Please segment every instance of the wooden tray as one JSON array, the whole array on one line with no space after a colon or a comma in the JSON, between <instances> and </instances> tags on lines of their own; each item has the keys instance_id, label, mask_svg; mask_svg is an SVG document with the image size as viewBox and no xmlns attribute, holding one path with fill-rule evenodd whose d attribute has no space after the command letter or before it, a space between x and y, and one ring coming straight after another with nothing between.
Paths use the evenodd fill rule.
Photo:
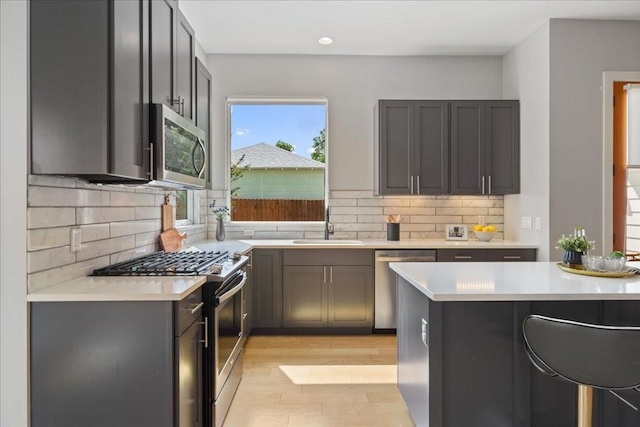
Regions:
<instances>
[{"instance_id":1,"label":"wooden tray","mask_svg":"<svg viewBox=\"0 0 640 427\"><path fill-rule=\"evenodd\" d=\"M598 277L613 278L623 278L630 277L636 274L636 270L629 270L629 269L619 272L609 272L589 271L581 269L577 269L564 266L562 263L557 263L558 268L565 272L582 275Z\"/></svg>"}]
</instances>

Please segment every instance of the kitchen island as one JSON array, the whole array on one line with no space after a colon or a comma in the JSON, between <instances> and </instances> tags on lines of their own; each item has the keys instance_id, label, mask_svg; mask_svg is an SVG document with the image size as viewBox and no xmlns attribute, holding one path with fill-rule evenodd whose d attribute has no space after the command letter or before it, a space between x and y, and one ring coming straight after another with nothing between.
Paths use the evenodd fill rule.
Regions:
<instances>
[{"instance_id":1,"label":"kitchen island","mask_svg":"<svg viewBox=\"0 0 640 427\"><path fill-rule=\"evenodd\" d=\"M509 263L459 263L391 263L390 267L398 274L398 386L417 426L451 426L480 427L491 426L564 427L576 425L577 386L545 376L530 364L525 351L521 325L527 314L538 314L592 323L632 326L640 326L640 276L636 275L629 278L603 278L578 275L561 271L553 262L531 262ZM640 415L610 394L597 390L594 395L594 426L610 427L635 426L640 425ZM640 393L628 392L622 395L637 406L640 402Z\"/></svg>"}]
</instances>

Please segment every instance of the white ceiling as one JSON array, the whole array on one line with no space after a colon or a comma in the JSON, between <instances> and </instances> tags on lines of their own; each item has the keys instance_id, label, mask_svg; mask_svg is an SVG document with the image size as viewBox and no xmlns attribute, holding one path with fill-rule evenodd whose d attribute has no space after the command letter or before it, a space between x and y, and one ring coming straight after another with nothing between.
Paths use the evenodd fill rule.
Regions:
<instances>
[{"instance_id":1,"label":"white ceiling","mask_svg":"<svg viewBox=\"0 0 640 427\"><path fill-rule=\"evenodd\" d=\"M207 53L264 54L389 55L502 55L551 18L610 19L640 20L640 1L424 1L322 1L271 1L267 0L249 1L179 0L179 6L196 32L196 37ZM322 46L317 43L318 38L324 35L334 37L334 45Z\"/></svg>"}]
</instances>

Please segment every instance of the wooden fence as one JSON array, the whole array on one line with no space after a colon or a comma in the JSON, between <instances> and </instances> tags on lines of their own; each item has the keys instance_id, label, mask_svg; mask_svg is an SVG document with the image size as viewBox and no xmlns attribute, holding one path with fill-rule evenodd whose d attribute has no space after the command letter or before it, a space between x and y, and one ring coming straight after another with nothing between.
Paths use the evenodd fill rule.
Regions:
<instances>
[{"instance_id":1,"label":"wooden fence","mask_svg":"<svg viewBox=\"0 0 640 427\"><path fill-rule=\"evenodd\" d=\"M324 221L324 200L298 200L276 199L233 199L231 217L232 221Z\"/></svg>"}]
</instances>

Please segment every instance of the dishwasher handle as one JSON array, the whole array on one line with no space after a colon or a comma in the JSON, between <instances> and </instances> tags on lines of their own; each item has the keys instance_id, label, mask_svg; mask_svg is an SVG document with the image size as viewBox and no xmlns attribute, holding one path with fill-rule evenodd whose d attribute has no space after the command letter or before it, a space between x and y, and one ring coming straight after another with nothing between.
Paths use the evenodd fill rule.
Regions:
<instances>
[{"instance_id":1,"label":"dishwasher handle","mask_svg":"<svg viewBox=\"0 0 640 427\"><path fill-rule=\"evenodd\" d=\"M432 256L410 256L404 257L400 256L396 257L390 256L378 256L375 258L376 262L435 262L436 258Z\"/></svg>"}]
</instances>

